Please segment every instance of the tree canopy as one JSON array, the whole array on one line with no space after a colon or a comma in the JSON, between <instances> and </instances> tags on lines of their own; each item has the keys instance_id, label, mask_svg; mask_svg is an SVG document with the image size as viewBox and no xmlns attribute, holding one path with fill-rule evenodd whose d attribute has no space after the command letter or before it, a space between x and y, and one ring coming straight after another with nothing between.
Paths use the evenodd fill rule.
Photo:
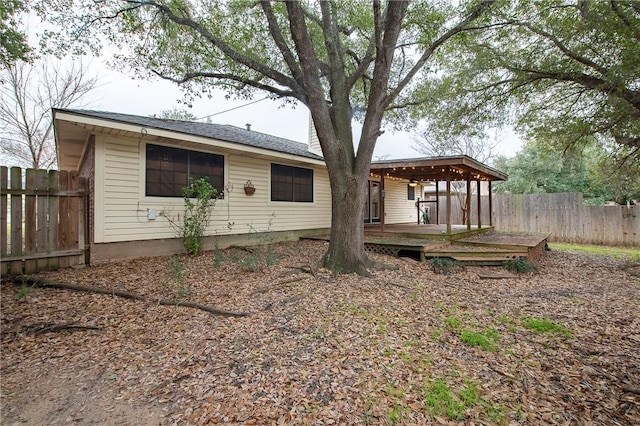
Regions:
<instances>
[{"instance_id":1,"label":"tree canopy","mask_svg":"<svg viewBox=\"0 0 640 426\"><path fill-rule=\"evenodd\" d=\"M525 139L542 138L564 148L574 145L587 144L595 138L603 145L621 153L623 158L640 157L640 3L631 1L545 0L533 2L524 0L503 2L492 7L489 26L482 32L469 32L456 39L457 44L450 44L440 63L443 71L439 83L431 88L432 101L424 104L423 112L428 119L436 120L436 129L449 129L449 133L469 134L482 133L488 125L513 124Z\"/></svg>"},{"instance_id":2,"label":"tree canopy","mask_svg":"<svg viewBox=\"0 0 640 426\"><path fill-rule=\"evenodd\" d=\"M364 249L363 211L372 154L383 120L389 113L417 103L414 93L431 71L427 65L442 46L481 17L493 1L467 1L455 6L445 2L361 1L279 2L156 0L129 0L124 2L69 2L52 15L68 31L66 40L84 41L92 49L101 38L92 36L94 30L101 30L108 41L119 48L117 60L145 75L153 74L180 84L190 96L208 96L213 88L224 88L231 96L250 97L257 91L267 92L275 99L305 104L310 110L326 163L332 192L332 218L331 241L323 264L336 271L366 273L367 259ZM352 121L355 116L364 125L356 147L352 133ZM55 39L63 49L70 47L57 33Z\"/></svg>"},{"instance_id":3,"label":"tree canopy","mask_svg":"<svg viewBox=\"0 0 640 426\"><path fill-rule=\"evenodd\" d=\"M12 65L18 60L23 60L27 59L31 49L27 44L26 35L17 29L19 21L19 15L26 10L26 5L21 0L3 0L0 4L0 63L6 65Z\"/></svg>"},{"instance_id":4,"label":"tree canopy","mask_svg":"<svg viewBox=\"0 0 640 426\"><path fill-rule=\"evenodd\" d=\"M619 204L623 204L631 200L640 200L640 168L634 168L632 162L625 162L622 168L596 140L584 146L576 147L564 151L553 144L539 139L527 142L521 151L511 158L499 157L496 162L497 167L509 175L509 180L495 184L496 193L539 193L580 192L584 194L585 202L592 204L601 204L607 201L613 201Z\"/></svg>"}]
</instances>

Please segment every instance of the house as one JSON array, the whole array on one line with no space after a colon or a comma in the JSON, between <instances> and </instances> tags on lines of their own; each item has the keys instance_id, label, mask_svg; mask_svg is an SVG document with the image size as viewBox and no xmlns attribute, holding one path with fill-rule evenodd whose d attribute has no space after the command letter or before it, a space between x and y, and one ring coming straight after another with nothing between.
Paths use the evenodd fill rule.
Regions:
<instances>
[{"instance_id":1,"label":"house","mask_svg":"<svg viewBox=\"0 0 640 426\"><path fill-rule=\"evenodd\" d=\"M331 207L329 179L317 139L312 131L307 144L228 125L180 121L107 112L83 110L53 109L56 146L60 170L76 170L86 179L88 196L88 220L87 239L90 263L130 257L171 254L182 251L182 244L166 217L179 214L183 206L181 189L191 177L207 176L219 192L204 249L213 249L214 236L220 247L250 243L260 233L268 232L271 240L295 239L301 236L328 232L331 225ZM369 201L365 216L367 223L403 223L414 222L416 215L415 201L423 191L407 178L372 174L369 183ZM256 190L250 195L243 190L246 185L252 185Z\"/></svg>"}]
</instances>

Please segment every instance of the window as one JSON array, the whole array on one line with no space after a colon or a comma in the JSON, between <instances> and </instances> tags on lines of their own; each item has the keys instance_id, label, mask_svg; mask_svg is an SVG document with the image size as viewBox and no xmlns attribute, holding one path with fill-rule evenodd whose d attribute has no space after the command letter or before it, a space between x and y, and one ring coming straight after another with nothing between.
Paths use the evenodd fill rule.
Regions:
<instances>
[{"instance_id":1,"label":"window","mask_svg":"<svg viewBox=\"0 0 640 426\"><path fill-rule=\"evenodd\" d=\"M415 186L411 186L411 184L408 184L407 187L407 199L410 200L415 200Z\"/></svg>"},{"instance_id":2,"label":"window","mask_svg":"<svg viewBox=\"0 0 640 426\"><path fill-rule=\"evenodd\" d=\"M146 196L182 197L182 188L188 185L189 178L195 179L206 178L219 193L219 198L222 198L224 185L224 156L176 148L147 144L146 149Z\"/></svg>"},{"instance_id":3,"label":"window","mask_svg":"<svg viewBox=\"0 0 640 426\"><path fill-rule=\"evenodd\" d=\"M277 164L271 164L271 201L308 202L313 202L313 170L309 169L296 167Z\"/></svg>"}]
</instances>

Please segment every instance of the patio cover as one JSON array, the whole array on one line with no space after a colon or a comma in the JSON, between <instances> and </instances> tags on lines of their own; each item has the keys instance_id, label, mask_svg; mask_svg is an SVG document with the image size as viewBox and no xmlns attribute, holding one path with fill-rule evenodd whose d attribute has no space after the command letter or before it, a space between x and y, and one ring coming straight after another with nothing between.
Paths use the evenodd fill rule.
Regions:
<instances>
[{"instance_id":1,"label":"patio cover","mask_svg":"<svg viewBox=\"0 0 640 426\"><path fill-rule=\"evenodd\" d=\"M489 202L490 218L492 218L492 209L491 185L492 181L502 181L507 180L508 176L498 170L488 166L466 155L448 156L375 161L371 165L370 174L380 176L381 182L381 189L384 190L384 179L405 180L418 183L427 182L435 182L437 187L437 183L441 181L446 182L447 215L447 233L451 233L451 181L466 181L467 206L471 204L471 182L475 181L477 186L478 228L481 228L480 187L480 181L488 181L489 189ZM381 227L384 231L384 195L382 201ZM467 227L471 229L471 222L470 215L467 215ZM492 219L490 219L490 226L492 226Z\"/></svg>"}]
</instances>

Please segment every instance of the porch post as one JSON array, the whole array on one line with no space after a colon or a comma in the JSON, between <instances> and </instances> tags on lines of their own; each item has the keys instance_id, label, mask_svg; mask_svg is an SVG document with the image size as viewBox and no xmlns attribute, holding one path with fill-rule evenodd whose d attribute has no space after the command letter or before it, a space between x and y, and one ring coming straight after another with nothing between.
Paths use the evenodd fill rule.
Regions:
<instances>
[{"instance_id":1,"label":"porch post","mask_svg":"<svg viewBox=\"0 0 640 426\"><path fill-rule=\"evenodd\" d=\"M436 216L435 214L436 220L436 224L439 224L439 180L437 179L435 179L436 191L435 189L436 205Z\"/></svg>"},{"instance_id":2,"label":"porch post","mask_svg":"<svg viewBox=\"0 0 640 426\"><path fill-rule=\"evenodd\" d=\"M466 178L466 220L467 230L471 230L471 173L467 173Z\"/></svg>"},{"instance_id":3,"label":"porch post","mask_svg":"<svg viewBox=\"0 0 640 426\"><path fill-rule=\"evenodd\" d=\"M488 181L488 191L489 211L489 226L493 226L493 217L492 198L492 181Z\"/></svg>"},{"instance_id":4,"label":"porch post","mask_svg":"<svg viewBox=\"0 0 640 426\"><path fill-rule=\"evenodd\" d=\"M381 170L380 179L380 214L381 232L384 233L385 229L385 186L384 184L385 180L384 173L384 169Z\"/></svg>"},{"instance_id":5,"label":"porch post","mask_svg":"<svg viewBox=\"0 0 640 426\"><path fill-rule=\"evenodd\" d=\"M447 213L446 218L447 234L450 235L452 230L451 223L451 176L449 167L447 167L446 174L446 203Z\"/></svg>"},{"instance_id":6,"label":"porch post","mask_svg":"<svg viewBox=\"0 0 640 426\"><path fill-rule=\"evenodd\" d=\"M481 203L481 182L479 178L477 181L476 179L477 187L477 211L478 225L478 229L481 229L481 214L482 210Z\"/></svg>"}]
</instances>

